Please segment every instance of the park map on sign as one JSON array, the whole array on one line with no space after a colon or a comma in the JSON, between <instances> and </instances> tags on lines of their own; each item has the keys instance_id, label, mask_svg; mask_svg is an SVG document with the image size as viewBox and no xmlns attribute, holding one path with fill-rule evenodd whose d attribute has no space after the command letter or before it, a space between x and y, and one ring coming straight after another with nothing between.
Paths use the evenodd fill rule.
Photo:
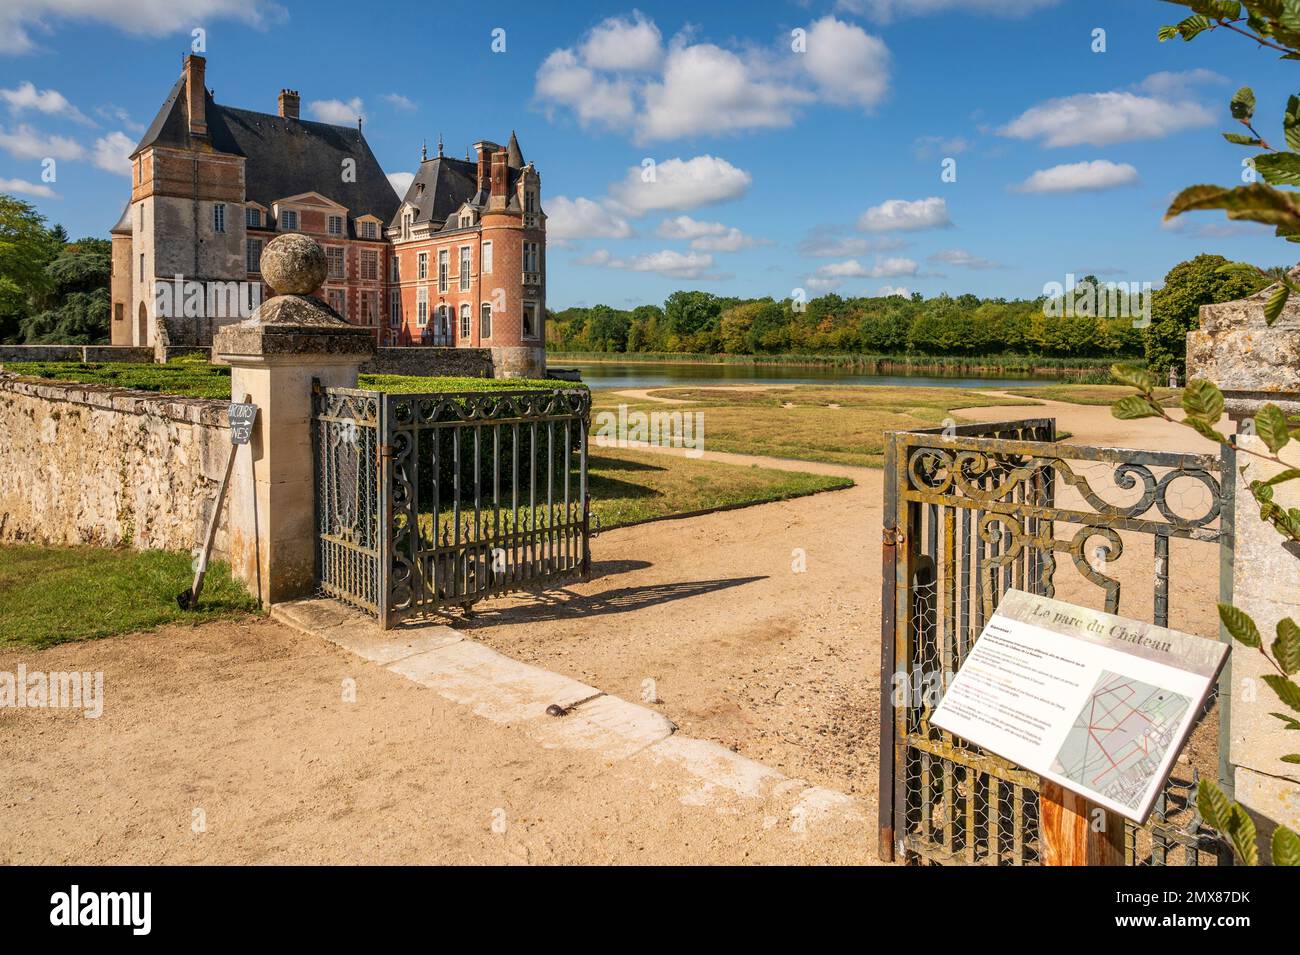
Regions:
<instances>
[{"instance_id":1,"label":"park map on sign","mask_svg":"<svg viewBox=\"0 0 1300 955\"><path fill-rule=\"evenodd\" d=\"M1140 805L1151 778L1164 760L1165 752L1178 738L1180 724L1192 701L1187 696L1104 670L1075 719L1054 761L1053 770L1084 787L1101 793L1117 802L1135 809Z\"/></svg>"}]
</instances>

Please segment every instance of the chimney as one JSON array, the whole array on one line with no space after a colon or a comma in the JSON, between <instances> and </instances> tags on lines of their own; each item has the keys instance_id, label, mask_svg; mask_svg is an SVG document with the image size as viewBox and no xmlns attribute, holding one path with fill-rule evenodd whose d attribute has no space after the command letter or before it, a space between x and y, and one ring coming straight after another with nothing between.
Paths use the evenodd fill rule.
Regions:
<instances>
[{"instance_id":1,"label":"chimney","mask_svg":"<svg viewBox=\"0 0 1300 955\"><path fill-rule=\"evenodd\" d=\"M508 203L507 189L508 175L507 155L504 150L498 149L491 156L490 186L491 190L488 205L488 211L504 211Z\"/></svg>"},{"instance_id":2,"label":"chimney","mask_svg":"<svg viewBox=\"0 0 1300 955\"><path fill-rule=\"evenodd\" d=\"M184 71L186 83L186 99L189 121L189 131L191 136L206 138L208 134L206 118L205 57L191 54L186 56L184 63Z\"/></svg>"},{"instance_id":3,"label":"chimney","mask_svg":"<svg viewBox=\"0 0 1300 955\"><path fill-rule=\"evenodd\" d=\"M299 119L300 97L297 90L282 89L278 96L278 113L281 118Z\"/></svg>"},{"instance_id":4,"label":"chimney","mask_svg":"<svg viewBox=\"0 0 1300 955\"><path fill-rule=\"evenodd\" d=\"M483 192L489 189L491 161L491 157L500 147L489 141L482 140L473 144L477 154L477 185L476 192Z\"/></svg>"}]
</instances>

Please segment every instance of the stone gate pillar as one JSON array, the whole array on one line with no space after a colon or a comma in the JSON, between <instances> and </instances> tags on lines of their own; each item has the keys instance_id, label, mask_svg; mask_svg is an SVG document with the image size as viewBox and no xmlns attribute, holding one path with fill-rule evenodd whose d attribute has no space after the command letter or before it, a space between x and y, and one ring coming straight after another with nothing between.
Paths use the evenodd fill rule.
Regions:
<instances>
[{"instance_id":1,"label":"stone gate pillar","mask_svg":"<svg viewBox=\"0 0 1300 955\"><path fill-rule=\"evenodd\" d=\"M1240 448L1269 453L1248 424L1265 402L1277 405L1289 416L1300 416L1300 302L1293 298L1271 328L1264 319L1264 308L1269 295L1268 289L1245 299L1200 308L1201 328L1187 336L1187 377L1213 381L1224 394L1226 410L1237 426ZM1270 834L1269 822L1300 829L1300 767L1280 761L1282 754L1300 752L1300 735L1290 731L1269 712L1287 712L1260 677L1273 670L1258 652L1236 644L1231 655L1230 750L1236 799L1255 813L1264 837ZM1283 548L1284 539L1259 517L1259 507L1246 486L1251 480L1272 477L1280 468L1239 450L1237 484L1235 514L1234 604L1253 616L1268 646L1275 637L1277 621L1287 616L1300 622L1300 552ZM1286 507L1300 507L1300 481L1278 485L1275 500ZM1294 466L1300 466L1300 445L1292 442L1279 455Z\"/></svg>"},{"instance_id":2,"label":"stone gate pillar","mask_svg":"<svg viewBox=\"0 0 1300 955\"><path fill-rule=\"evenodd\" d=\"M231 571L265 605L311 594L316 590L315 545L315 478L312 443L311 398L313 378L325 386L356 387L359 365L374 358L375 342L370 330L349 324L312 294L320 288L328 269L323 251L310 237L288 233L269 242L261 257L262 276L275 295L264 301L250 319L221 329L214 341L214 354L232 366L232 400L256 403L259 410L250 444L252 465L237 465L232 482L229 522Z\"/></svg>"}]
</instances>

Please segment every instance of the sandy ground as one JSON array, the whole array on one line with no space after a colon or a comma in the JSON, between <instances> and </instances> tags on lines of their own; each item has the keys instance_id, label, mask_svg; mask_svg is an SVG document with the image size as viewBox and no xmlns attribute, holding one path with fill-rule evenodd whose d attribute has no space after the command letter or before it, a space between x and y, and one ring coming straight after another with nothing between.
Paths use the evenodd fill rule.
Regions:
<instances>
[{"instance_id":1,"label":"sandy ground","mask_svg":"<svg viewBox=\"0 0 1300 955\"><path fill-rule=\"evenodd\" d=\"M858 484L851 489L681 521L666 521L604 533L593 544L595 579L548 596L547 610L523 596L494 602L461 628L505 654L562 672L630 699L659 700L657 707L689 734L713 739L789 774L862 797L874 814L877 789L882 471L706 452L705 458L851 476ZM1022 407L975 408L957 412L964 420L985 421L1050 416L1079 443L1211 453L1216 447L1183 427L1160 421L1118 422L1106 407L1046 402ZM1216 546L1175 540L1171 549L1170 624L1192 632L1215 635L1218 559ZM1125 581L1120 611L1149 620L1153 599L1151 542L1143 535L1125 535L1126 553L1106 572ZM1058 597L1100 607L1100 590L1080 577L1062 554L1057 579ZM1193 742L1188 757L1205 773L1216 765L1212 717ZM1112 488L1109 466L1084 471L1098 488ZM1191 512L1201 492L1194 487L1185 490Z\"/></svg>"},{"instance_id":2,"label":"sandy ground","mask_svg":"<svg viewBox=\"0 0 1300 955\"><path fill-rule=\"evenodd\" d=\"M544 750L515 729L481 720L429 691L323 643L264 621L245 621L77 644L40 652L0 652L0 668L103 670L108 701L100 720L54 711L0 711L0 862L378 862L583 863L868 862L874 860L875 831L793 833L757 802L692 807L680 801L685 783L670 769L607 763L587 753ZM544 597L497 600L462 626L469 635L515 658L560 671L628 699L651 702L689 735L714 739L783 772L859 796L874 816L877 762L881 508L881 471L764 459L764 465L853 476L857 487L792 501L608 532L593 542L596 574L590 581ZM1053 415L1082 442L1152 448L1213 450L1193 433L1163 422L1115 422L1106 407L1052 404L958 412L970 421ZM1174 626L1212 634L1218 562L1211 546L1175 544L1171 602ZM1117 568L1127 582L1125 612L1150 611L1149 552L1134 544ZM343 701L343 680L357 680L357 702ZM204 811L206 832L190 831L195 809ZM709 453L706 457L743 462L740 456Z\"/></svg>"},{"instance_id":3,"label":"sandy ground","mask_svg":"<svg viewBox=\"0 0 1300 955\"><path fill-rule=\"evenodd\" d=\"M699 785L668 767L626 761L609 765L593 752L546 750L516 729L479 718L424 688L311 637L259 619L74 644L36 653L0 653L0 669L99 670L105 673L105 712L97 719L55 710L0 710L0 863L482 863L864 863L872 858L866 835L819 824L795 833L787 819L758 799L730 802L717 794L709 805L685 805L681 797ZM356 680L356 702L343 700L343 680ZM192 832L196 811L202 811L206 832Z\"/></svg>"}]
</instances>

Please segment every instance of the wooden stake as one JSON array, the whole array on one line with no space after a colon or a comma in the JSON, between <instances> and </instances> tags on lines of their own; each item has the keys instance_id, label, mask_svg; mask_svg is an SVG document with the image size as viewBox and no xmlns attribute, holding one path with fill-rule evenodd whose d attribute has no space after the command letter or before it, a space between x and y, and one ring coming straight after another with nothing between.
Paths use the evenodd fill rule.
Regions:
<instances>
[{"instance_id":1,"label":"wooden stake","mask_svg":"<svg viewBox=\"0 0 1300 955\"><path fill-rule=\"evenodd\" d=\"M1043 866L1119 866L1124 864L1124 844L1125 822L1124 818L1049 780L1042 779L1040 786L1040 846Z\"/></svg>"}]
</instances>

